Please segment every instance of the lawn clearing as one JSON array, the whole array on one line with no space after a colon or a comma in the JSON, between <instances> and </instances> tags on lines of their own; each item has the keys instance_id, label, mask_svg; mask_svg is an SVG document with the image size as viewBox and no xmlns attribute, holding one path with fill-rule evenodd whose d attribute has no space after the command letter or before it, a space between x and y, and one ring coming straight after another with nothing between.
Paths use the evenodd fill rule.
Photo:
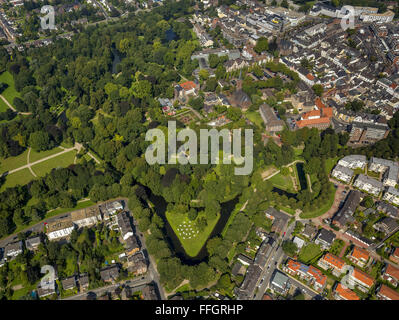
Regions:
<instances>
[{"instance_id":1,"label":"lawn clearing","mask_svg":"<svg viewBox=\"0 0 399 320\"><path fill-rule=\"evenodd\" d=\"M166 212L166 217L173 230L177 236L187 254L192 257L196 256L204 245L219 219L220 213L216 219L209 221L208 220L208 224L202 232L198 230L195 221L190 221L186 215L178 213ZM201 217L200 214L197 219Z\"/></svg>"},{"instance_id":2,"label":"lawn clearing","mask_svg":"<svg viewBox=\"0 0 399 320\"><path fill-rule=\"evenodd\" d=\"M308 264L313 260L322 254L322 249L321 251L320 246L314 243L310 243L302 248L298 256L299 260L306 264Z\"/></svg>"},{"instance_id":3,"label":"lawn clearing","mask_svg":"<svg viewBox=\"0 0 399 320\"><path fill-rule=\"evenodd\" d=\"M339 159L339 157L334 157L336 158L328 158L325 162L325 167L327 175L329 175L331 172L334 166L335 166Z\"/></svg>"},{"instance_id":4,"label":"lawn clearing","mask_svg":"<svg viewBox=\"0 0 399 320\"><path fill-rule=\"evenodd\" d=\"M3 91L2 95L3 95L10 104L13 105L13 101L15 97L20 97L20 95L16 90L15 88L13 76L7 71L5 72L3 72L0 76L0 82L5 83L8 85L7 89Z\"/></svg>"},{"instance_id":5,"label":"lawn clearing","mask_svg":"<svg viewBox=\"0 0 399 320\"><path fill-rule=\"evenodd\" d=\"M254 111L250 111L245 113L246 117L253 123L259 127L262 128L263 120L259 112Z\"/></svg>"},{"instance_id":6,"label":"lawn clearing","mask_svg":"<svg viewBox=\"0 0 399 320\"><path fill-rule=\"evenodd\" d=\"M11 174L7 175L5 183L1 186L0 192L4 191L5 189L9 187L13 187L17 185L24 185L28 183L35 178L31 173L28 168L26 168Z\"/></svg>"},{"instance_id":7,"label":"lawn clearing","mask_svg":"<svg viewBox=\"0 0 399 320\"><path fill-rule=\"evenodd\" d=\"M49 150L38 152L34 151L33 149L31 150L29 159L30 163L31 163L35 162L44 158L58 153L64 150L58 147L56 147L54 148Z\"/></svg>"},{"instance_id":8,"label":"lawn clearing","mask_svg":"<svg viewBox=\"0 0 399 320\"><path fill-rule=\"evenodd\" d=\"M269 179L267 180L270 182L276 187L280 189L284 190L288 192L295 193L295 192L291 177L290 175L284 176L280 173L276 174L276 175Z\"/></svg>"},{"instance_id":9,"label":"lawn clearing","mask_svg":"<svg viewBox=\"0 0 399 320\"><path fill-rule=\"evenodd\" d=\"M15 157L10 157L3 159L0 160L0 173L2 173L10 171L14 169L16 169L27 164L27 156L28 150L25 150L24 152L19 155Z\"/></svg>"},{"instance_id":10,"label":"lawn clearing","mask_svg":"<svg viewBox=\"0 0 399 320\"><path fill-rule=\"evenodd\" d=\"M54 168L64 167L64 168L74 163L74 160L77 152L76 150L72 150L68 152L67 152L55 157L48 160L32 166L32 170L34 171L36 175L41 176L41 177L48 173Z\"/></svg>"}]
</instances>

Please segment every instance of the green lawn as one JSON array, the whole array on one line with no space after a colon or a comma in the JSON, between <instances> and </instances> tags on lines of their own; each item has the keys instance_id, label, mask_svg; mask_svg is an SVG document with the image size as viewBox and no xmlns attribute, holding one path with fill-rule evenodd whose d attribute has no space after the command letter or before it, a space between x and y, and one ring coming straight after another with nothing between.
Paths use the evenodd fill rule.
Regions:
<instances>
[{"instance_id":1,"label":"green lawn","mask_svg":"<svg viewBox=\"0 0 399 320\"><path fill-rule=\"evenodd\" d=\"M198 233L195 237L187 238L183 239L183 234L177 230L184 227L181 226L183 222L189 223L190 221L186 215L177 213L166 212L166 217L171 226L178 238L187 254L192 257L195 257L204 245L219 219L220 213L216 219L207 222L209 223L203 231ZM195 224L195 221L192 222L194 233L198 230Z\"/></svg>"},{"instance_id":2,"label":"green lawn","mask_svg":"<svg viewBox=\"0 0 399 320\"><path fill-rule=\"evenodd\" d=\"M32 149L30 153L30 163L32 163L49 156L53 155L62 151L62 149L58 147L56 147L54 148L49 150L38 152L37 152Z\"/></svg>"},{"instance_id":3,"label":"green lawn","mask_svg":"<svg viewBox=\"0 0 399 320\"><path fill-rule=\"evenodd\" d=\"M13 101L15 97L20 97L20 94L16 91L13 78L11 74L8 71L4 72L0 75L0 82L9 84L7 88L2 94L11 105L13 104Z\"/></svg>"},{"instance_id":4,"label":"green lawn","mask_svg":"<svg viewBox=\"0 0 399 320\"><path fill-rule=\"evenodd\" d=\"M67 167L72 164L74 163L75 156L77 152L75 151L77 150L72 150L68 152L56 157L52 158L48 160L32 166L32 170L39 176L43 176L48 173L54 168L63 167Z\"/></svg>"},{"instance_id":5,"label":"green lawn","mask_svg":"<svg viewBox=\"0 0 399 320\"><path fill-rule=\"evenodd\" d=\"M9 108L7 104L3 101L4 100L0 98L0 112L4 112L7 111L8 107Z\"/></svg>"},{"instance_id":6,"label":"green lawn","mask_svg":"<svg viewBox=\"0 0 399 320\"><path fill-rule=\"evenodd\" d=\"M27 156L28 150L25 150L24 152L19 155L15 157L9 157L5 159L1 159L0 162L0 173L2 173L18 168L27 164Z\"/></svg>"},{"instance_id":7,"label":"green lawn","mask_svg":"<svg viewBox=\"0 0 399 320\"><path fill-rule=\"evenodd\" d=\"M311 261L320 255L321 255L322 251L319 246L319 245L313 243L309 243L309 244L303 247L302 248L298 256L299 260L306 264L310 263Z\"/></svg>"},{"instance_id":8,"label":"green lawn","mask_svg":"<svg viewBox=\"0 0 399 320\"><path fill-rule=\"evenodd\" d=\"M254 111L250 111L245 113L246 117L252 122L259 127L262 128L263 119L259 113L259 112Z\"/></svg>"},{"instance_id":9,"label":"green lawn","mask_svg":"<svg viewBox=\"0 0 399 320\"><path fill-rule=\"evenodd\" d=\"M336 158L330 158L325 161L325 165L326 173L329 175L331 172L334 166L335 166L339 159L339 157L334 157Z\"/></svg>"},{"instance_id":10,"label":"green lawn","mask_svg":"<svg viewBox=\"0 0 399 320\"><path fill-rule=\"evenodd\" d=\"M28 183L35 178L31 173L28 168L26 168L6 176L6 180L5 182L0 189L0 192L4 191L7 187L13 187L17 185L24 185Z\"/></svg>"},{"instance_id":11,"label":"green lawn","mask_svg":"<svg viewBox=\"0 0 399 320\"><path fill-rule=\"evenodd\" d=\"M267 180L270 182L276 187L286 191L289 192L295 193L294 186L293 188L292 180L290 175L284 176L280 173L276 174L276 175L269 179Z\"/></svg>"},{"instance_id":12,"label":"green lawn","mask_svg":"<svg viewBox=\"0 0 399 320\"><path fill-rule=\"evenodd\" d=\"M306 212L302 212L300 215L300 217L304 219L308 219L315 218L322 215L328 211L332 206L334 202L335 194L336 191L334 187L334 192L332 193L331 194L328 200L324 205L317 209L313 211Z\"/></svg>"}]
</instances>

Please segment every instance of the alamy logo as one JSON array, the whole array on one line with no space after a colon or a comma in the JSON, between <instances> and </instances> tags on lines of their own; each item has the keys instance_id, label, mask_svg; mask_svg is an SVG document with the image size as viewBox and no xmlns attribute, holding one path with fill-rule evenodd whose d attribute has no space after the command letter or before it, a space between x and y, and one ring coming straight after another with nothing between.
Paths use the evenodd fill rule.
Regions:
<instances>
[{"instance_id":1,"label":"alamy logo","mask_svg":"<svg viewBox=\"0 0 399 320\"><path fill-rule=\"evenodd\" d=\"M243 167L235 167L234 170L235 175L249 175L253 169L253 129L245 129L244 142L244 156L242 156L241 129L234 129L231 131L227 129L223 129L219 131L215 129L200 129L200 147L199 164L209 164L209 157L212 164L220 164L220 157L223 157L222 164L234 164L239 166L244 165ZM175 121L168 121L167 147L163 130L157 129L151 129L147 131L145 139L153 143L146 150L145 156L147 163L151 165L156 164L177 164L177 162L181 164L198 164L198 141L196 132L192 129L186 128L177 132ZM223 140L223 149L221 154L219 149L220 143L219 143L221 137ZM177 141L184 142L177 151ZM166 162L166 148L168 151L168 162ZM209 154L209 139L211 148Z\"/></svg>"},{"instance_id":2,"label":"alamy logo","mask_svg":"<svg viewBox=\"0 0 399 320\"><path fill-rule=\"evenodd\" d=\"M41 17L40 16L41 24L41 28L44 30L48 29L52 30L56 29L55 24L55 11L53 6L49 5L46 5L41 8L41 14L43 14L47 13L45 16Z\"/></svg>"},{"instance_id":3,"label":"alamy logo","mask_svg":"<svg viewBox=\"0 0 399 320\"><path fill-rule=\"evenodd\" d=\"M348 29L354 29L354 23L355 13L355 9L351 6L343 6L341 10L342 13L345 14L341 19L341 23L340 23L343 30L345 31Z\"/></svg>"}]
</instances>

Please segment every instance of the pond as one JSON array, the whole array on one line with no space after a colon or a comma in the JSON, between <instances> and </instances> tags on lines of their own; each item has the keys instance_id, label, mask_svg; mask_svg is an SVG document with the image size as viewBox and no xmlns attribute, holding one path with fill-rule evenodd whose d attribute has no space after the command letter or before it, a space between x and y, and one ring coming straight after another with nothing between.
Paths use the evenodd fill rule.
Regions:
<instances>
[{"instance_id":1,"label":"pond","mask_svg":"<svg viewBox=\"0 0 399 320\"><path fill-rule=\"evenodd\" d=\"M300 162L297 162L296 165L297 170L299 179L300 186L301 190L305 190L307 187L307 182L306 175L304 171L304 163Z\"/></svg>"},{"instance_id":2,"label":"pond","mask_svg":"<svg viewBox=\"0 0 399 320\"><path fill-rule=\"evenodd\" d=\"M163 197L154 195L147 187L146 189L149 201L154 205L154 209L157 214L164 220L164 231L166 236L166 240L168 241L171 248L174 252L177 257L185 264L190 265L194 265L207 260L208 254L206 247L206 242L198 254L194 257L187 255L177 236L166 218L165 212L166 214L167 203ZM215 227L209 237L210 238L220 234L224 228L228 220L238 201L239 195L236 198L227 202L221 204L221 215Z\"/></svg>"}]
</instances>

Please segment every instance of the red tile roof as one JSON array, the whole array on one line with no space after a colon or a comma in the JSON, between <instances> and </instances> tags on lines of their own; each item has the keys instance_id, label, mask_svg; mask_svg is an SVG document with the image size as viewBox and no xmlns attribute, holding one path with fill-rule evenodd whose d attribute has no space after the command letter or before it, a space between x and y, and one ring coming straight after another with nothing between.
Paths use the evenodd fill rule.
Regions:
<instances>
[{"instance_id":1,"label":"red tile roof","mask_svg":"<svg viewBox=\"0 0 399 320\"><path fill-rule=\"evenodd\" d=\"M299 128L302 128L307 126L310 125L325 124L330 123L330 119L326 117L322 117L322 118L315 119L311 119L301 120L297 121L296 123Z\"/></svg>"},{"instance_id":2,"label":"red tile roof","mask_svg":"<svg viewBox=\"0 0 399 320\"><path fill-rule=\"evenodd\" d=\"M340 297L346 300L360 300L356 293L346 287L342 286L340 282L336 287L335 291Z\"/></svg>"},{"instance_id":3,"label":"red tile roof","mask_svg":"<svg viewBox=\"0 0 399 320\"><path fill-rule=\"evenodd\" d=\"M318 108L319 109L325 108L326 107L323 103L320 98L318 98L315 100L315 104Z\"/></svg>"},{"instance_id":4,"label":"red tile roof","mask_svg":"<svg viewBox=\"0 0 399 320\"><path fill-rule=\"evenodd\" d=\"M392 254L393 257L395 257L399 258L399 248L396 248L394 252Z\"/></svg>"},{"instance_id":5,"label":"red tile roof","mask_svg":"<svg viewBox=\"0 0 399 320\"><path fill-rule=\"evenodd\" d=\"M355 268L353 271L352 276L352 277L356 279L367 286L367 287L371 287L373 285L374 281L374 279L369 275L364 272L359 270Z\"/></svg>"},{"instance_id":6,"label":"red tile roof","mask_svg":"<svg viewBox=\"0 0 399 320\"><path fill-rule=\"evenodd\" d=\"M327 108L323 108L322 111L323 116L326 117L331 118L333 115L333 108L329 107L325 107Z\"/></svg>"},{"instance_id":7,"label":"red tile roof","mask_svg":"<svg viewBox=\"0 0 399 320\"><path fill-rule=\"evenodd\" d=\"M192 89L196 88L196 86L194 82L192 81L189 81L185 82L179 85L186 91L188 91Z\"/></svg>"},{"instance_id":8,"label":"red tile roof","mask_svg":"<svg viewBox=\"0 0 399 320\"><path fill-rule=\"evenodd\" d=\"M311 111L304 113L302 116L303 119L308 119L310 117L320 117L321 115L321 111L319 110L311 110Z\"/></svg>"},{"instance_id":9,"label":"red tile roof","mask_svg":"<svg viewBox=\"0 0 399 320\"><path fill-rule=\"evenodd\" d=\"M322 259L327 262L331 265L340 270L345 266L345 261L340 258L336 256L331 254L332 253L326 253Z\"/></svg>"},{"instance_id":10,"label":"red tile roof","mask_svg":"<svg viewBox=\"0 0 399 320\"><path fill-rule=\"evenodd\" d=\"M399 280L399 269L395 267L390 264L389 263L385 271L384 275L388 275L397 280Z\"/></svg>"},{"instance_id":11,"label":"red tile roof","mask_svg":"<svg viewBox=\"0 0 399 320\"><path fill-rule=\"evenodd\" d=\"M309 266L309 268L308 273L312 275L314 277L316 282L323 286L326 282L327 278L320 270L312 266Z\"/></svg>"},{"instance_id":12,"label":"red tile roof","mask_svg":"<svg viewBox=\"0 0 399 320\"><path fill-rule=\"evenodd\" d=\"M297 261L295 261L291 259L289 259L286 264L287 267L292 270L296 272L300 269L301 265L301 263Z\"/></svg>"},{"instance_id":13,"label":"red tile roof","mask_svg":"<svg viewBox=\"0 0 399 320\"><path fill-rule=\"evenodd\" d=\"M390 300L399 300L399 293L396 291L383 284L380 289L379 292L379 293Z\"/></svg>"},{"instance_id":14,"label":"red tile roof","mask_svg":"<svg viewBox=\"0 0 399 320\"><path fill-rule=\"evenodd\" d=\"M309 80L313 81L315 78L312 74L308 73L310 74L307 74L306 76Z\"/></svg>"},{"instance_id":15,"label":"red tile roof","mask_svg":"<svg viewBox=\"0 0 399 320\"><path fill-rule=\"evenodd\" d=\"M365 250L361 248L355 246L351 254L351 257L356 259L358 260L362 259L366 261L369 259L369 253Z\"/></svg>"}]
</instances>

